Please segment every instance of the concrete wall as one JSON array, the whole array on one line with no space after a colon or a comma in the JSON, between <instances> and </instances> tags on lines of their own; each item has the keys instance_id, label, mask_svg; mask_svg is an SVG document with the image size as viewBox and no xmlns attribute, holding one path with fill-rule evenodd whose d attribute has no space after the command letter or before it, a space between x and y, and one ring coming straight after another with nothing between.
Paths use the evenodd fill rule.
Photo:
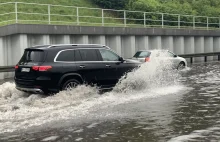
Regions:
<instances>
[{"instance_id":1,"label":"concrete wall","mask_svg":"<svg viewBox=\"0 0 220 142\"><path fill-rule=\"evenodd\" d=\"M112 48L117 53L125 58L129 58L133 56L137 50L167 49L177 54L203 53L206 52L220 52L220 31L194 30L159 29L135 28L122 28L100 27L88 27L66 26L26 25L21 25L17 24L0 28L0 66L15 65L19 60L22 55L25 48L30 47L35 45L56 44L101 44L106 45ZM0 79L10 77L13 75L10 73L0 74ZM203 61L203 58L195 58L195 61ZM217 58L209 57L208 60L216 60Z\"/></svg>"}]
</instances>

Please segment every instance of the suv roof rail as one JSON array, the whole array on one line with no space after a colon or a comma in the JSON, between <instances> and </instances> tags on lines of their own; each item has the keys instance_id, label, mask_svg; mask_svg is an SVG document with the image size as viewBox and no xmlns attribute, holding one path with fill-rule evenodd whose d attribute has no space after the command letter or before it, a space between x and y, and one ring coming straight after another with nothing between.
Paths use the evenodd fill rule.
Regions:
<instances>
[{"instance_id":1,"label":"suv roof rail","mask_svg":"<svg viewBox=\"0 0 220 142\"><path fill-rule=\"evenodd\" d=\"M52 44L54 45L50 45L48 48L62 46L98 46L107 47L105 45L99 44Z\"/></svg>"}]
</instances>

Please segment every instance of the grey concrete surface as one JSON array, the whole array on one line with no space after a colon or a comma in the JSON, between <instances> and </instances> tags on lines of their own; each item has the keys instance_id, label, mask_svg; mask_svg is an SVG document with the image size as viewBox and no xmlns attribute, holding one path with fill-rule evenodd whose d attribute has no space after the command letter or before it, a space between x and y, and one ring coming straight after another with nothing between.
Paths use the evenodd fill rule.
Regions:
<instances>
[{"instance_id":1,"label":"grey concrete surface","mask_svg":"<svg viewBox=\"0 0 220 142\"><path fill-rule=\"evenodd\" d=\"M14 24L6 26L0 27L0 36L5 36L15 34L44 34L49 35L47 34L52 34L59 35L57 34L66 35L64 34L73 35L83 35L81 34L88 35L139 35L158 36L209 36L217 36L217 38L220 34L220 30L203 30L183 29L172 29L152 28L141 28L121 27L103 27L97 26L99 27L87 26L80 26L50 25L44 25L24 24Z\"/></svg>"}]
</instances>

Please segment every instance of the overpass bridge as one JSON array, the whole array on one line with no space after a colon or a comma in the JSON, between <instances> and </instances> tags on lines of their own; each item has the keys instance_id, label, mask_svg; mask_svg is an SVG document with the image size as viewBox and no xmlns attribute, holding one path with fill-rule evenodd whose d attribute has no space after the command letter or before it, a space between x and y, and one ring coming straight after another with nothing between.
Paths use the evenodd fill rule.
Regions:
<instances>
[{"instance_id":1,"label":"overpass bridge","mask_svg":"<svg viewBox=\"0 0 220 142\"><path fill-rule=\"evenodd\" d=\"M220 21L219 17L213 17L189 15L136 11L120 10L93 8L70 6L16 2L9 2L5 3L1 3L0 7L8 7L9 10L0 14L0 66L11 66L16 64L22 55L24 49L35 45L50 44L103 44L109 46L119 54L125 58L132 57L137 50L158 49L167 49L181 55L186 54L205 53L220 52ZM0 73L0 79L11 77L14 73ZM57 7L73 12L71 13L65 14L65 12L56 11ZM203 61L204 59L200 57L195 57L193 61ZM217 57L207 57L206 60L217 60ZM139 17L131 17L132 14L138 14ZM8 16L9 20L5 20L4 16ZM65 17L67 18L60 19L57 17ZM40 9L44 9L43 12L38 10ZM119 17L114 17L113 15L117 15Z\"/></svg>"}]
</instances>

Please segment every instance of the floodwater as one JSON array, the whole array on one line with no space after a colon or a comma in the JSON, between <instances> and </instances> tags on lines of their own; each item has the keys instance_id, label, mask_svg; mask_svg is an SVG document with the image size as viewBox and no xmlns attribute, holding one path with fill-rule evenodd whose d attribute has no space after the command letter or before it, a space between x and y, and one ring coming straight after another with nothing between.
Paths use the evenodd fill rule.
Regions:
<instances>
[{"instance_id":1,"label":"floodwater","mask_svg":"<svg viewBox=\"0 0 220 142\"><path fill-rule=\"evenodd\" d=\"M73 142L71 141L94 142L147 142L168 141L172 142L199 141L220 141L220 63L216 62L217 63L195 64L182 71L169 70L154 63L145 64L139 69L128 74L126 78L122 79L113 91L102 94L99 94L96 88L85 86L81 86L70 91L65 91L48 97L37 95L30 95L17 91L13 82L6 82L0 85L0 141L32 141L36 142L41 141Z\"/></svg>"}]
</instances>

